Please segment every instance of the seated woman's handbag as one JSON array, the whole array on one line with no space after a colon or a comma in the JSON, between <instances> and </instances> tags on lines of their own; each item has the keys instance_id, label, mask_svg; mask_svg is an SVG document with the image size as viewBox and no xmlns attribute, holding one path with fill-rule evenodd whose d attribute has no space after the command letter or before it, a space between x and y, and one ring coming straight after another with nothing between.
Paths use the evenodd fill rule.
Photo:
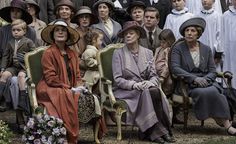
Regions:
<instances>
[{"instance_id":1,"label":"seated woman's handbag","mask_svg":"<svg viewBox=\"0 0 236 144\"><path fill-rule=\"evenodd\" d=\"M101 115L101 111L99 101L97 96L88 91L86 92L81 92L79 98L78 108L78 112L79 122L86 123L87 123L92 119L98 117L102 116Z\"/></svg>"}]
</instances>

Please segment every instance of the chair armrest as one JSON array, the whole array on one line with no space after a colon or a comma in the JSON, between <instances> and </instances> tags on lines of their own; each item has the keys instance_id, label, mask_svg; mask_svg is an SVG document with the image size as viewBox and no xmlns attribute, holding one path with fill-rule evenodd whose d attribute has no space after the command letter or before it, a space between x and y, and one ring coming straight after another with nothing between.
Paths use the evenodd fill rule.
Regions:
<instances>
[{"instance_id":1,"label":"chair armrest","mask_svg":"<svg viewBox=\"0 0 236 144\"><path fill-rule=\"evenodd\" d=\"M101 77L100 82L101 82L100 86L100 90L102 97L105 96L105 97L101 99L105 100L101 102L103 102L107 99L105 98L108 97L110 102L112 106L113 108L113 106L116 102L116 100L112 90L112 82L108 79L104 77ZM109 91L105 92L104 90L105 84L107 86L107 90Z\"/></svg>"},{"instance_id":2,"label":"chair armrest","mask_svg":"<svg viewBox=\"0 0 236 144\"><path fill-rule=\"evenodd\" d=\"M28 92L31 106L33 113L35 113L35 109L39 106L38 105L36 94L36 88L35 84L30 82L30 80L27 81L28 87Z\"/></svg>"}]
</instances>

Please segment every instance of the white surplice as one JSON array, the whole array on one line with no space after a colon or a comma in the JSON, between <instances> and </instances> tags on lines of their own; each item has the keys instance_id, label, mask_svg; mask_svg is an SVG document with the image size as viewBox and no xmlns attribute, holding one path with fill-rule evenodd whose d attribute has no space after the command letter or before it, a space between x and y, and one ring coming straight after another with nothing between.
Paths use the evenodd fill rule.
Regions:
<instances>
[{"instance_id":1,"label":"white surplice","mask_svg":"<svg viewBox=\"0 0 236 144\"><path fill-rule=\"evenodd\" d=\"M186 0L186 6L189 10L189 12L194 14L198 14L199 12L202 8L202 4L201 0ZM215 0L214 6L213 6L217 12L222 13L222 10L220 0Z\"/></svg>"},{"instance_id":2,"label":"white surplice","mask_svg":"<svg viewBox=\"0 0 236 144\"><path fill-rule=\"evenodd\" d=\"M213 53L213 57L214 56L216 52L224 52L223 46L222 45L220 35L221 37L222 23L222 14L219 13L212 8L213 9L208 10L202 9L198 15L197 13L197 16L202 17L206 22L206 26L204 31L202 35L199 39L200 41L206 45L208 45L211 49ZM220 64L219 62L216 66L217 71L222 71L222 69Z\"/></svg>"},{"instance_id":3,"label":"white surplice","mask_svg":"<svg viewBox=\"0 0 236 144\"><path fill-rule=\"evenodd\" d=\"M236 49L236 9L231 6L230 6L228 11L226 11L223 15L223 42L225 58L224 59L223 70L226 71L230 71L233 73L233 77L232 84L233 82L233 87L236 87L236 63L235 65L236 59L236 55L235 57Z\"/></svg>"},{"instance_id":4,"label":"white surplice","mask_svg":"<svg viewBox=\"0 0 236 144\"><path fill-rule=\"evenodd\" d=\"M200 13L196 15L206 20L206 26L204 31L202 35L199 39L201 42L209 46L212 50L213 54L215 54L215 52L222 52L224 51L222 46L221 43L220 34L221 34L222 16L223 15L219 13L212 8L213 9L208 10L204 10L200 11Z\"/></svg>"},{"instance_id":5,"label":"white surplice","mask_svg":"<svg viewBox=\"0 0 236 144\"><path fill-rule=\"evenodd\" d=\"M176 11L174 8L170 14L169 13L166 19L165 26L164 24L164 29L171 29L173 32L177 40L178 39L182 37L180 33L179 32L179 27L180 27L182 23L191 18L194 16L192 13L189 13L187 8L184 8L184 9L180 11Z\"/></svg>"}]
</instances>

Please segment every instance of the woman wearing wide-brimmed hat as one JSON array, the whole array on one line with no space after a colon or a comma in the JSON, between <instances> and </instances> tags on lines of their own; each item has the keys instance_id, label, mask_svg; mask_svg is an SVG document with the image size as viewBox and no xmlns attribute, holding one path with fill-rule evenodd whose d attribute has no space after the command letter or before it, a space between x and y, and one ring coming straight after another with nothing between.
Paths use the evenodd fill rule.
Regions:
<instances>
[{"instance_id":1,"label":"woman wearing wide-brimmed hat","mask_svg":"<svg viewBox=\"0 0 236 144\"><path fill-rule=\"evenodd\" d=\"M188 91L189 96L193 99L193 106L194 112L198 120L205 120L209 118L214 118L218 125L224 126L227 130L227 134L236 136L236 129L231 126L230 118L230 112L228 104L226 97L222 93L222 89L216 81L216 69L212 52L210 47L205 45L198 40L204 31L206 24L205 20L199 17L195 17L190 19L186 21L181 25L179 29L180 33L184 38L184 40L177 42L173 47L171 55L171 70L174 75L183 77L189 86Z\"/></svg>"},{"instance_id":2,"label":"woman wearing wide-brimmed hat","mask_svg":"<svg viewBox=\"0 0 236 144\"><path fill-rule=\"evenodd\" d=\"M146 37L146 33L144 29L135 21L129 21L124 24L123 30L119 32L118 36L124 39L125 45L123 48L115 50L113 55L112 64L112 68L114 80L114 94L117 99L121 99L125 101L128 105L126 123L133 125L137 125L140 131L140 137L145 138L157 143L172 142L176 141L171 137L170 122L169 114L167 104L165 100L161 96L159 88L160 82L155 70L153 59L153 52L150 50L139 45L139 39Z\"/></svg>"},{"instance_id":3,"label":"woman wearing wide-brimmed hat","mask_svg":"<svg viewBox=\"0 0 236 144\"><path fill-rule=\"evenodd\" d=\"M113 4L112 0L98 0L95 4L94 2L93 8L96 13L98 13L99 23L97 24L92 25L92 27L100 30L104 32L104 37L102 47L104 47L112 43L116 43L121 41L120 40L117 36L118 33L121 29L121 25L110 17L111 13L114 8L114 4Z\"/></svg>"},{"instance_id":4,"label":"woman wearing wide-brimmed hat","mask_svg":"<svg viewBox=\"0 0 236 144\"><path fill-rule=\"evenodd\" d=\"M38 4L33 0L25 0L25 1L27 5L27 9L28 13L32 16L33 20L31 24L28 25L33 28L35 30L37 39L35 43L36 47L40 46L45 45L45 44L41 38L41 31L46 27L46 23L38 19L39 11L40 13L40 8Z\"/></svg>"},{"instance_id":5,"label":"woman wearing wide-brimmed hat","mask_svg":"<svg viewBox=\"0 0 236 144\"><path fill-rule=\"evenodd\" d=\"M78 24L78 27L75 29L79 32L80 36L80 40L78 42L78 48L77 50L79 57L81 56L85 49L87 44L85 43L84 36L88 31L91 25L97 23L98 23L98 18L94 15L89 7L85 6L81 6L75 15L72 19L71 22Z\"/></svg>"},{"instance_id":6,"label":"woman wearing wide-brimmed hat","mask_svg":"<svg viewBox=\"0 0 236 144\"><path fill-rule=\"evenodd\" d=\"M42 39L47 43L52 45L47 49L45 51L42 57L43 76L37 86L36 93L37 91L37 99L39 104L45 107L48 114L62 119L67 130L67 137L68 143L75 144L77 143L78 131L78 98L79 94L72 92L71 88L79 86L81 81L79 67L79 62L78 57L75 51L71 50L68 46L75 44L79 39L79 35L77 31L69 26L64 20L56 20L52 25L48 25L42 32Z\"/></svg>"}]
</instances>

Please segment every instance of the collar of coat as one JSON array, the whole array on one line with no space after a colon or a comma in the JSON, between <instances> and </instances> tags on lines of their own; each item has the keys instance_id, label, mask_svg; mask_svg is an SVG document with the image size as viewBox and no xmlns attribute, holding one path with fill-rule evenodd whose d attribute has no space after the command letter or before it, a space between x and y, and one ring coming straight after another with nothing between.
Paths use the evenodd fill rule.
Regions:
<instances>
[{"instance_id":1,"label":"collar of coat","mask_svg":"<svg viewBox=\"0 0 236 144\"><path fill-rule=\"evenodd\" d=\"M147 69L148 65L152 64L152 61L148 61L147 52L146 54L147 50L144 47L140 46L139 45L138 57L138 61L137 65L130 51L127 47L126 45L123 49L125 60L125 68L129 70L139 76L140 76L141 73Z\"/></svg>"}]
</instances>

